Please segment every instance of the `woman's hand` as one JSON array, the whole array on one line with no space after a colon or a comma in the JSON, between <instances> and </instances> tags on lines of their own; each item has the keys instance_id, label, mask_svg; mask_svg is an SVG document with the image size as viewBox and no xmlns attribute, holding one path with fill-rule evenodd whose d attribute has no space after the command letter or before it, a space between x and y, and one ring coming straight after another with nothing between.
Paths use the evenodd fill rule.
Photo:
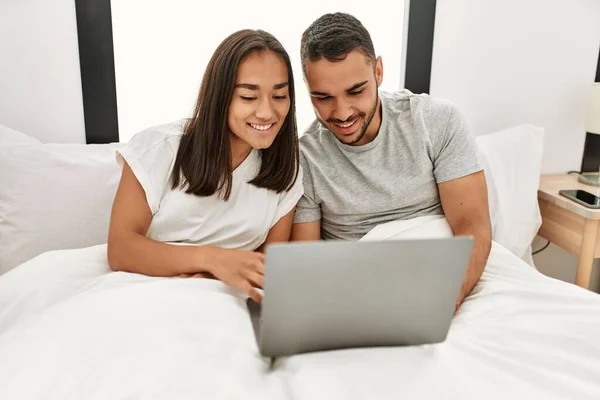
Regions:
<instances>
[{"instance_id":1,"label":"woman's hand","mask_svg":"<svg viewBox=\"0 0 600 400\"><path fill-rule=\"evenodd\" d=\"M264 254L252 251L226 249L215 247L211 249L211 255L206 258L207 265L206 268L208 272L203 272L195 274L182 274L181 277L215 278L227 284L235 287L241 290L255 301L261 303L262 297L255 288L262 288L264 284Z\"/></svg>"}]
</instances>

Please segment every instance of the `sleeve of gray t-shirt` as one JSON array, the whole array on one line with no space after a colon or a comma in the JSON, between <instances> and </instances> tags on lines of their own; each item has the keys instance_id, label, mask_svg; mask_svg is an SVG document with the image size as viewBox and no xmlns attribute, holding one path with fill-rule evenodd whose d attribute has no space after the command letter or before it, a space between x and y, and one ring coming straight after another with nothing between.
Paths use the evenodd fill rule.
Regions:
<instances>
[{"instance_id":1,"label":"sleeve of gray t-shirt","mask_svg":"<svg viewBox=\"0 0 600 400\"><path fill-rule=\"evenodd\" d=\"M433 126L431 126L430 137L433 153L434 176L438 184L463 177L482 170L478 161L475 142L465 118L455 105L448 103L444 103L437 111L445 111L438 113L439 117L431 119ZM445 114L445 118L440 116Z\"/></svg>"},{"instance_id":2,"label":"sleeve of gray t-shirt","mask_svg":"<svg viewBox=\"0 0 600 400\"><path fill-rule=\"evenodd\" d=\"M309 164L301 153L300 159L303 172L303 177L304 193L297 204L293 223L306 223L320 221L321 217L321 211L320 206L315 197L312 175Z\"/></svg>"}]
</instances>

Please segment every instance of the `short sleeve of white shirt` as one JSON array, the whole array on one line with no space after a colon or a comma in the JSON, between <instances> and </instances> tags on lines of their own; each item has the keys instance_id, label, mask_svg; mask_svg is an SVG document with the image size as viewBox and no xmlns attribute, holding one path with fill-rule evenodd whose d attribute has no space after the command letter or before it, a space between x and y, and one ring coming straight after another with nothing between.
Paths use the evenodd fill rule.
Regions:
<instances>
[{"instance_id":1,"label":"short sleeve of white shirt","mask_svg":"<svg viewBox=\"0 0 600 400\"><path fill-rule=\"evenodd\" d=\"M183 130L183 122L149 128L137 134L122 148L117 153L117 160L122 165L127 162L144 190L149 207L152 213L152 219L146 235L151 239L167 243L206 245L235 249L254 250L264 242L270 229L283 217L293 209L303 193L303 169L299 169L295 183L286 191L279 193L263 188L259 188L249 183L259 172L261 165L260 153L255 150L234 170L230 197L227 202L220 198L218 192L208 197L185 193L181 188L172 189L172 172Z\"/></svg>"},{"instance_id":2,"label":"short sleeve of white shirt","mask_svg":"<svg viewBox=\"0 0 600 400\"><path fill-rule=\"evenodd\" d=\"M158 212L162 196L169 188L171 174L178 149L183 127L181 120L175 123L149 128L134 135L126 145L117 151L117 161L121 167L124 160L128 164L144 190L149 207L153 216Z\"/></svg>"}]
</instances>

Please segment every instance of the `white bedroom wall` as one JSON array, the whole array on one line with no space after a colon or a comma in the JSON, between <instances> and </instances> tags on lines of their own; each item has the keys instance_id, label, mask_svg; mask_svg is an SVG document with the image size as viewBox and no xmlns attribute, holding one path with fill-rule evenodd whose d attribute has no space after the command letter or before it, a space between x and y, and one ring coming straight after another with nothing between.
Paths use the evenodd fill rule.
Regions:
<instances>
[{"instance_id":1,"label":"white bedroom wall","mask_svg":"<svg viewBox=\"0 0 600 400\"><path fill-rule=\"evenodd\" d=\"M1 0L0 8L0 123L33 136L44 142L72 143L85 143L85 134L75 10L75 0Z\"/></svg>"},{"instance_id":2,"label":"white bedroom wall","mask_svg":"<svg viewBox=\"0 0 600 400\"><path fill-rule=\"evenodd\" d=\"M354 0L309 0L302 2L283 3L277 0L261 0L258 8L255 3L244 0L233 0L211 3L210 12L202 2L178 0L169 2L167 8L164 1L131 0L112 2L112 15L120 141L126 141L135 133L149 126L189 116L193 108L205 67L214 50L227 35L241 28L259 28L268 31L280 40L290 55L295 77L298 126L300 132L315 118L302 77L299 58L300 37L304 29L315 19L327 12L343 11L355 14L370 31L377 53L383 57L385 73L382 89L394 90L399 87L404 15L404 1L387 2L381 1L366 7L364 1Z\"/></svg>"},{"instance_id":3,"label":"white bedroom wall","mask_svg":"<svg viewBox=\"0 0 600 400\"><path fill-rule=\"evenodd\" d=\"M475 134L480 135L521 123L530 123L546 128L544 155L542 173L563 173L580 168L585 137L584 125L588 92L594 79L600 44L600 0L437 0L436 20L432 72L431 94L448 98L458 104L466 115ZM570 281L574 281L576 257L552 246L534 258L538 268L548 275ZM599 286L597 268L592 284L597 291ZM537 239L533 244L538 249L546 241Z\"/></svg>"}]
</instances>

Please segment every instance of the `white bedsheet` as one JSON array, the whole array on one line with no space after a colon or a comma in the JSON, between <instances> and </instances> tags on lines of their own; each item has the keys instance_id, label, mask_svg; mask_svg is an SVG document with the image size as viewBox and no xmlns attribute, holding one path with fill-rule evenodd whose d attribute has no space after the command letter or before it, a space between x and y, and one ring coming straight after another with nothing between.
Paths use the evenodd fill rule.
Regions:
<instances>
[{"instance_id":1,"label":"white bedsheet","mask_svg":"<svg viewBox=\"0 0 600 400\"><path fill-rule=\"evenodd\" d=\"M281 385L271 385L270 360L259 356L243 297L218 281L201 279L153 278L134 274L110 272L105 260L106 245L91 248L47 253L0 277L0 399L211 399L284 398Z\"/></svg>"},{"instance_id":2,"label":"white bedsheet","mask_svg":"<svg viewBox=\"0 0 600 400\"><path fill-rule=\"evenodd\" d=\"M300 355L271 362L258 354L243 295L217 281L200 279L156 278L110 271L106 263L105 246L45 253L0 277L0 399L311 399L397 399L401 398L488 399L600 399L600 295L545 277L500 246L494 245L484 276L454 318L446 343L414 347L341 350ZM448 235L446 220L424 219L380 227L365 239Z\"/></svg>"}]
</instances>

